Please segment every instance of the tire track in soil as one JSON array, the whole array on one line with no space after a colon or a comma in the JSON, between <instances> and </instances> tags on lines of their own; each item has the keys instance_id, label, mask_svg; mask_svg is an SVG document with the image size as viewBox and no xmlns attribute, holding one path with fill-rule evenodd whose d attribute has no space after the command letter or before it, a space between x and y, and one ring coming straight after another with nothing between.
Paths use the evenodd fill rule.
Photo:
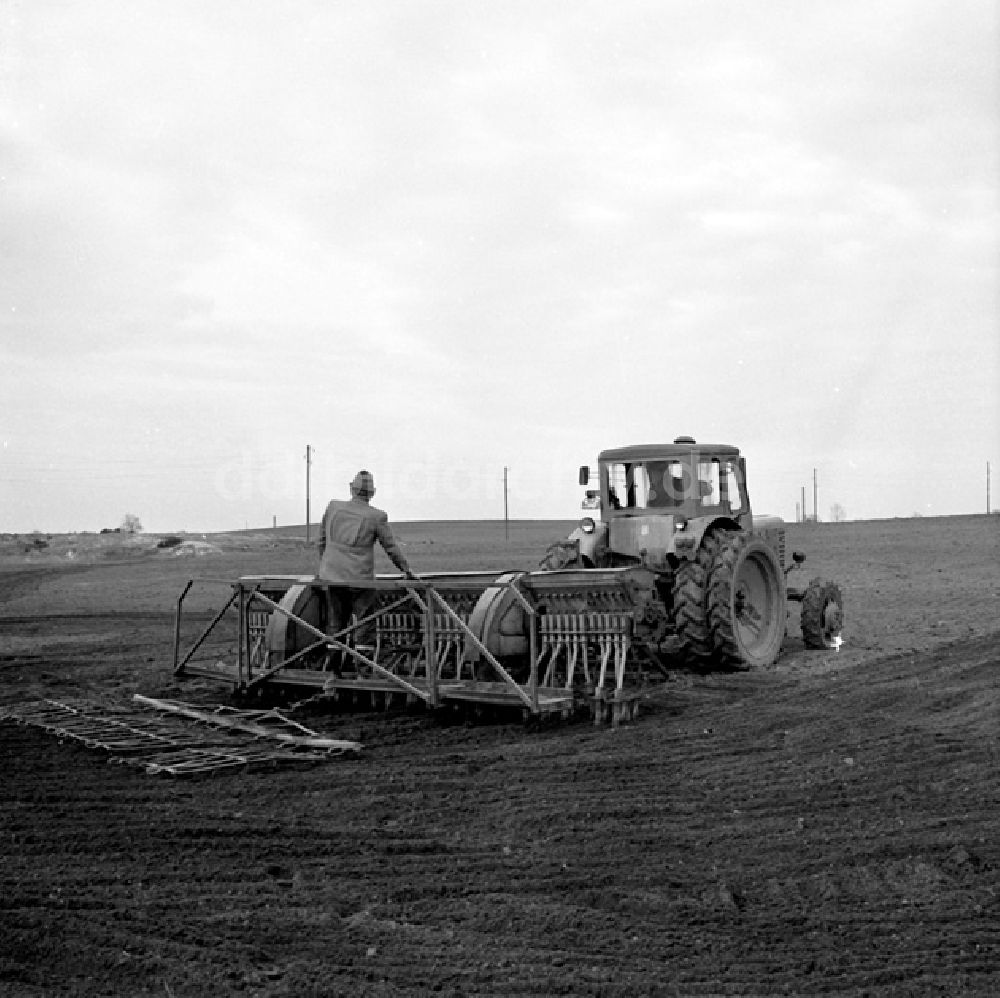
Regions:
<instances>
[{"instance_id":1,"label":"tire track in soil","mask_svg":"<svg viewBox=\"0 0 1000 998\"><path fill-rule=\"evenodd\" d=\"M0 993L128 994L231 994L573 994L577 995L990 994L1000 957L1000 863L994 827L1000 793L996 724L997 646L988 640L875 662L822 678L753 673L699 678L618 731L571 725L528 733L519 724L446 725L423 716L312 714L305 723L327 733L367 735L365 756L306 770L187 783L156 780L12 724L0 724L0 751L6 760L0 842L5 857L0 896Z\"/></svg>"}]
</instances>

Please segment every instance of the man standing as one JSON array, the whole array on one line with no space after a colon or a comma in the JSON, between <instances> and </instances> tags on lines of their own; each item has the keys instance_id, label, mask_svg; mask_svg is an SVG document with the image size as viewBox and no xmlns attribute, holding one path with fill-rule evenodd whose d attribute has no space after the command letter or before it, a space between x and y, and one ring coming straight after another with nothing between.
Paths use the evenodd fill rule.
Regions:
<instances>
[{"instance_id":1,"label":"man standing","mask_svg":"<svg viewBox=\"0 0 1000 998\"><path fill-rule=\"evenodd\" d=\"M327 629L331 634L348 625L352 614L359 620L373 610L377 594L376 589L357 586L374 580L374 545L377 540L396 567L410 579L416 578L393 536L386 512L369 504L376 491L370 471L360 470L350 484L351 499L347 501L334 500L329 503L323 515L318 545L320 554L319 579L338 585L324 587L327 594ZM357 637L360 650L371 653L373 642L373 625L358 630Z\"/></svg>"}]
</instances>

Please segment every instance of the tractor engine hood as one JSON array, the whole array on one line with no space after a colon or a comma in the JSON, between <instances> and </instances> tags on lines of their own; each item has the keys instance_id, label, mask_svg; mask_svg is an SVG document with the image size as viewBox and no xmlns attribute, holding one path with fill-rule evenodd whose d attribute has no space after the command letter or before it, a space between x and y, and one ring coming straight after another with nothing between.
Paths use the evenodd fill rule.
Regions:
<instances>
[{"instance_id":1,"label":"tractor engine hood","mask_svg":"<svg viewBox=\"0 0 1000 998\"><path fill-rule=\"evenodd\" d=\"M609 536L608 541L610 550L618 554L642 560L651 568L663 568L666 563L665 554L673 549L678 517L671 515L619 515L611 517L608 523Z\"/></svg>"}]
</instances>

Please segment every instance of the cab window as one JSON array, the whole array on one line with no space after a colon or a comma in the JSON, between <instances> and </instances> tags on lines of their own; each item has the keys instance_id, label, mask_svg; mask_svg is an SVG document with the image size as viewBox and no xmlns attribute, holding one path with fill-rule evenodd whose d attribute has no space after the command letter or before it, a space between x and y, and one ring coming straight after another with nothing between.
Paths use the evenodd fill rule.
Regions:
<instances>
[{"instance_id":1,"label":"cab window","mask_svg":"<svg viewBox=\"0 0 1000 998\"><path fill-rule=\"evenodd\" d=\"M731 513L738 514L744 511L743 493L740 487L741 481L741 471L736 461L725 461L723 468L723 483L725 497L728 501L728 505Z\"/></svg>"},{"instance_id":2,"label":"cab window","mask_svg":"<svg viewBox=\"0 0 1000 998\"><path fill-rule=\"evenodd\" d=\"M609 505L612 509L635 508L644 508L648 505L649 491L649 482L645 467L641 464L627 463L612 463L608 468Z\"/></svg>"},{"instance_id":3,"label":"cab window","mask_svg":"<svg viewBox=\"0 0 1000 998\"><path fill-rule=\"evenodd\" d=\"M628 466L622 463L614 463L609 465L607 469L608 481L608 494L609 506L612 510L624 508L626 504L628 484L627 479L627 470Z\"/></svg>"},{"instance_id":4,"label":"cab window","mask_svg":"<svg viewBox=\"0 0 1000 998\"><path fill-rule=\"evenodd\" d=\"M721 505L721 475L720 462L716 459L706 461L699 461L698 466L698 507L714 507Z\"/></svg>"},{"instance_id":5,"label":"cab window","mask_svg":"<svg viewBox=\"0 0 1000 998\"><path fill-rule=\"evenodd\" d=\"M685 465L678 461L664 461L660 462L649 462L647 469L649 484L648 506L658 508L676 508L682 506L689 488L690 476Z\"/></svg>"}]
</instances>

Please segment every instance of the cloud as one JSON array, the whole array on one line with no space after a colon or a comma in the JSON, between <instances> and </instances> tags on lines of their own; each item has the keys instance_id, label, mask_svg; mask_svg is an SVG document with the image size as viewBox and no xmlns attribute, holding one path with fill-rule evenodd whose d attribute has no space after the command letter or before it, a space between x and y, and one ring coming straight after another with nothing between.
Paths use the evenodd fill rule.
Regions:
<instances>
[{"instance_id":1,"label":"cloud","mask_svg":"<svg viewBox=\"0 0 1000 998\"><path fill-rule=\"evenodd\" d=\"M0 92L0 388L9 406L5 433L18 453L62 452L61 428L98 464L114 469L118 449L159 455L170 494L186 461L268 469L313 442L332 490L354 464L377 460L415 514L474 510L482 495L417 498L417 468L439 482L461 465L492 488L498 467L513 465L531 508L549 513L575 508L575 468L605 446L691 433L731 441L807 470L818 455L836 465L887 433L907 451L936 447L965 420L980 451L996 445L983 412L996 414L998 205L997 14L988 4L926 0L828 5L696 3L515 3L238 4L96 2L83 14L72 6L19 6L7 24L11 55ZM209 485L205 508L218 520L241 515Z\"/></svg>"}]
</instances>

